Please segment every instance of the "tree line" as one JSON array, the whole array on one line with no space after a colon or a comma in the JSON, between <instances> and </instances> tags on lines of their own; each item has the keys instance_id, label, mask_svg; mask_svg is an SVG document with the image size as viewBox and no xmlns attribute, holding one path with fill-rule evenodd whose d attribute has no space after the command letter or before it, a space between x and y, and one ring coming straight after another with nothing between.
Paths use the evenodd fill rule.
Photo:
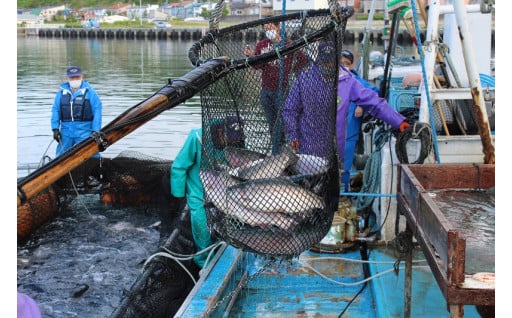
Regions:
<instances>
[{"instance_id":1,"label":"tree line","mask_svg":"<svg viewBox=\"0 0 512 318\"><path fill-rule=\"evenodd\" d=\"M68 0L64 2L69 8L73 9L77 9L89 7L95 8L98 7L107 7L116 4L120 2L119 0ZM63 0L17 0L17 8L20 9L39 8L51 6L59 6L63 4ZM182 1L180 0L170 0L166 1L162 0L144 0L142 5L155 4L160 6L166 3L177 3ZM127 1L127 3L132 3L133 1ZM137 4L140 2L136 1L135 3ZM202 2L208 2L206 1L199 1Z\"/></svg>"}]
</instances>

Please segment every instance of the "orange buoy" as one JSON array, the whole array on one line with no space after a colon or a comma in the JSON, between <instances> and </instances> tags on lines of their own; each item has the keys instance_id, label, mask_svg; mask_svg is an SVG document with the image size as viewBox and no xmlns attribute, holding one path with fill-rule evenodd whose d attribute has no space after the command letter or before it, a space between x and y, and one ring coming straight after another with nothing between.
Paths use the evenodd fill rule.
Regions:
<instances>
[{"instance_id":1,"label":"orange buoy","mask_svg":"<svg viewBox=\"0 0 512 318\"><path fill-rule=\"evenodd\" d=\"M43 224L53 217L56 213L58 211L59 203L58 197L55 191L52 187L49 187L40 192L35 196L31 198L26 202L18 207L17 212L17 235L18 241L25 239Z\"/></svg>"}]
</instances>

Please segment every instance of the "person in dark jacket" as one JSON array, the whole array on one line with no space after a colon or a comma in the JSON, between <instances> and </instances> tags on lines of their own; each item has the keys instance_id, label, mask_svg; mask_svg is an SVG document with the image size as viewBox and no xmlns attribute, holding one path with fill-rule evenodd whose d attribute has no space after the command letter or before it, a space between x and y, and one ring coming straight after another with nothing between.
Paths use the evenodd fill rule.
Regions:
<instances>
[{"instance_id":1,"label":"person in dark jacket","mask_svg":"<svg viewBox=\"0 0 512 318\"><path fill-rule=\"evenodd\" d=\"M56 150L57 157L76 144L91 136L95 132L99 132L102 125L102 103L97 93L87 81L83 79L83 74L79 66L71 66L67 68L66 74L69 81L62 83L55 97L52 109L51 122L51 127L54 139L59 143ZM92 157L100 158L99 152Z\"/></svg>"},{"instance_id":2,"label":"person in dark jacket","mask_svg":"<svg viewBox=\"0 0 512 318\"><path fill-rule=\"evenodd\" d=\"M267 122L269 126L269 132L274 144L281 142L282 132L282 128L278 134L280 135L275 135L276 128L281 127L279 113L285 99L288 86L288 81L290 74L299 70L308 62L308 58L302 51L296 53L287 55L281 59L277 59L267 63L256 65L253 68L261 71L261 83L260 102L264 111ZM281 32L280 22L276 21L262 25L265 31L265 38L257 42L254 50L249 46L245 47L244 52L247 57L263 54L274 51L278 48L291 43L291 39L283 40Z\"/></svg>"}]
</instances>

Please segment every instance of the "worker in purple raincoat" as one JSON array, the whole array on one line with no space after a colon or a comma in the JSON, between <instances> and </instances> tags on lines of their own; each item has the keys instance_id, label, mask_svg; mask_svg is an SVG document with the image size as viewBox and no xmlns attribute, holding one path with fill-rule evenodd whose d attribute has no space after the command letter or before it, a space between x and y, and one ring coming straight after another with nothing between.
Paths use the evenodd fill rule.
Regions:
<instances>
[{"instance_id":1,"label":"worker in purple raincoat","mask_svg":"<svg viewBox=\"0 0 512 318\"><path fill-rule=\"evenodd\" d=\"M334 133L331 129L333 123L330 108L332 104L331 96L334 88L329 83L332 79L335 54L336 50L333 41L324 41L319 46L317 59L311 68L301 73L293 84L282 111L283 118L285 125L285 134L292 148L303 154L307 154L322 157L328 157L331 137L334 137ZM405 121L405 117L394 110L384 99L379 97L376 92L363 86L350 72L347 68L341 65L338 81L338 91L335 130L339 161L343 162L345 151L345 141L349 106L351 102L360 106L371 115L384 121L402 132L410 125Z\"/></svg>"},{"instance_id":2,"label":"worker in purple raincoat","mask_svg":"<svg viewBox=\"0 0 512 318\"><path fill-rule=\"evenodd\" d=\"M382 120L396 129L402 132L410 126L405 117L396 111L387 103L385 99L380 97L376 92L363 86L351 72L341 63L340 68L338 84L338 95L336 121L336 134L339 158L340 162L344 162L345 150L345 146L349 106L351 102L363 108L363 110L373 116ZM349 173L351 167L346 167L345 172Z\"/></svg>"},{"instance_id":3,"label":"worker in purple raincoat","mask_svg":"<svg viewBox=\"0 0 512 318\"><path fill-rule=\"evenodd\" d=\"M285 130L285 135L292 148L299 153L327 158L334 154L335 150L334 132L335 124L336 72L336 50L333 42L327 40L319 45L317 58L310 68L300 73L294 82L282 109L282 114Z\"/></svg>"},{"instance_id":4,"label":"worker in purple raincoat","mask_svg":"<svg viewBox=\"0 0 512 318\"><path fill-rule=\"evenodd\" d=\"M359 140L359 136L361 131L362 120L364 112L363 108L351 102L349 107L347 123L346 140L345 144L344 163L343 162L344 172L342 175L342 183L344 186L344 191L349 192L350 171L354 160L356 150L356 146ZM379 89L369 83L360 76L354 68L354 61L355 57L351 51L344 49L341 53L341 62L364 87L372 90L379 94Z\"/></svg>"}]
</instances>

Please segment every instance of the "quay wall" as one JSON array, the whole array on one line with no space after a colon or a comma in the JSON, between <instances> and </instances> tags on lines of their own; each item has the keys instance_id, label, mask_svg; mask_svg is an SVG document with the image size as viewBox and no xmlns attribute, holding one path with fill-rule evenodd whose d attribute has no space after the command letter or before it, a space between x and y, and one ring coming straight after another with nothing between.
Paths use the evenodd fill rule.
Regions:
<instances>
[{"instance_id":1,"label":"quay wall","mask_svg":"<svg viewBox=\"0 0 512 318\"><path fill-rule=\"evenodd\" d=\"M121 28L117 29L109 28L90 29L78 28L18 28L18 36L37 36L43 38L82 38L95 39L118 40L191 40L197 41L207 34L208 28L170 28L166 29L130 28ZM352 29L347 29L344 36L344 43L362 42L365 30L354 28ZM236 40L245 41L253 41L258 39L261 35L259 32L251 30L244 30L232 35ZM379 43L386 40L382 29L373 29L369 31L370 40ZM405 29L399 31L397 40L398 44L412 44L412 39ZM425 36L425 32L421 33L423 39Z\"/></svg>"},{"instance_id":2,"label":"quay wall","mask_svg":"<svg viewBox=\"0 0 512 318\"><path fill-rule=\"evenodd\" d=\"M18 36L35 36L49 38L83 38L96 39L119 40L191 40L198 41L208 33L208 27L202 28L177 28L159 29L137 28L121 28L117 29L109 28L88 29L80 28L18 28ZM363 40L365 28L347 28L344 35L344 43L354 43L356 40L359 44ZM247 41L253 41L258 39L262 34L252 30L244 30L233 34L234 40ZM369 35L372 42L377 41L377 44L381 44L389 38L385 35L382 28L369 29ZM398 31L397 42L400 45L408 45L413 44L411 37L405 28ZM491 44L494 49L495 45L495 34L494 29L492 31ZM426 35L426 31L420 32L421 41L424 42Z\"/></svg>"}]
</instances>

